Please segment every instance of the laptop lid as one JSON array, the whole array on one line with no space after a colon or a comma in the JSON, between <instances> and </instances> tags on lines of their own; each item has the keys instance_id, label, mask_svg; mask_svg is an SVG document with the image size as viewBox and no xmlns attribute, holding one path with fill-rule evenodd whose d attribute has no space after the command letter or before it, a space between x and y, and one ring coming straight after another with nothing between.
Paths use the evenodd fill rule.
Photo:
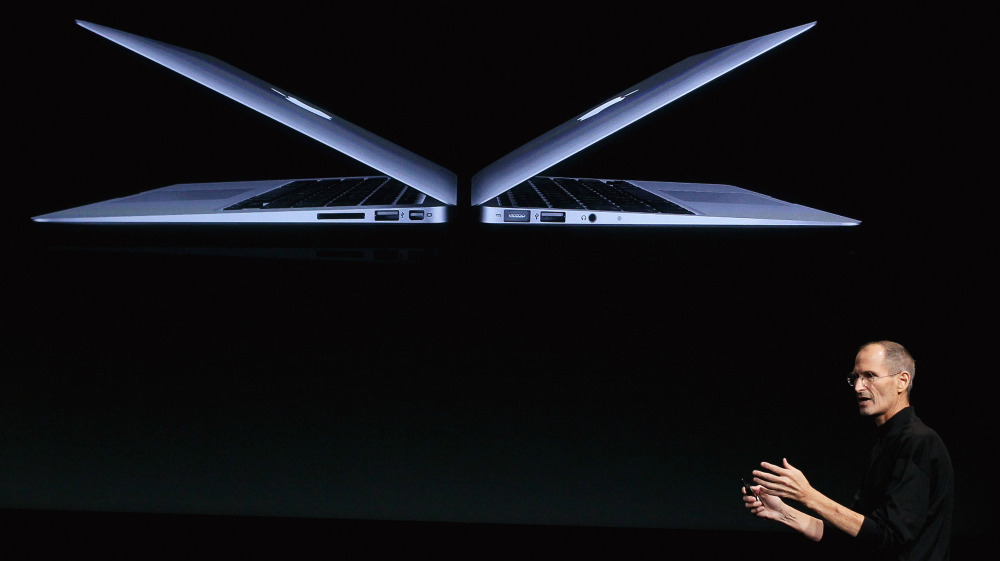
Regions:
<instances>
[{"instance_id":1,"label":"laptop lid","mask_svg":"<svg viewBox=\"0 0 1000 561\"><path fill-rule=\"evenodd\" d=\"M813 27L816 22L806 24L690 57L623 91L616 96L538 137L489 165L473 176L471 204L480 205L602 139L720 76Z\"/></svg>"},{"instance_id":2,"label":"laptop lid","mask_svg":"<svg viewBox=\"0 0 1000 561\"><path fill-rule=\"evenodd\" d=\"M452 172L428 160L236 68L214 57L92 23L78 20L79 25L191 79L353 158L426 194L450 205L457 205L457 176Z\"/></svg>"}]
</instances>

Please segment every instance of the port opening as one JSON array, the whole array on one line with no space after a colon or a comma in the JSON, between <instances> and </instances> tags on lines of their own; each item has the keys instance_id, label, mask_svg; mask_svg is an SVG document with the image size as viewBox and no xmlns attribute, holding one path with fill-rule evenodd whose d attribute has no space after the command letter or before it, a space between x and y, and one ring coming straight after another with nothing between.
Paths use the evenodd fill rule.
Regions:
<instances>
[{"instance_id":1,"label":"port opening","mask_svg":"<svg viewBox=\"0 0 1000 561\"><path fill-rule=\"evenodd\" d=\"M375 213L375 221L398 221L400 218L400 212L397 210L376 210Z\"/></svg>"},{"instance_id":2,"label":"port opening","mask_svg":"<svg viewBox=\"0 0 1000 561\"><path fill-rule=\"evenodd\" d=\"M342 212L338 213L317 213L317 220L351 220L364 219L366 215L362 212Z\"/></svg>"},{"instance_id":3,"label":"port opening","mask_svg":"<svg viewBox=\"0 0 1000 561\"><path fill-rule=\"evenodd\" d=\"M504 222L530 222L530 210L520 209L513 210L504 210Z\"/></svg>"}]
</instances>

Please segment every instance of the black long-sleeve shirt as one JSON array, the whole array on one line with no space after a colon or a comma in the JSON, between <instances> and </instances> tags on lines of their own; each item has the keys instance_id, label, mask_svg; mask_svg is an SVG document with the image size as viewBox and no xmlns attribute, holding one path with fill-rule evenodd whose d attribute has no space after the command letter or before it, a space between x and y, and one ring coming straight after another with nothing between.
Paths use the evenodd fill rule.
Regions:
<instances>
[{"instance_id":1,"label":"black long-sleeve shirt","mask_svg":"<svg viewBox=\"0 0 1000 561\"><path fill-rule=\"evenodd\" d=\"M877 441L873 448L870 462L852 508L866 517L855 542L856 550L872 553L879 559L942 561L949 559L953 501L954 476L949 454L941 438L914 414L912 407L906 407L877 429Z\"/></svg>"}]
</instances>

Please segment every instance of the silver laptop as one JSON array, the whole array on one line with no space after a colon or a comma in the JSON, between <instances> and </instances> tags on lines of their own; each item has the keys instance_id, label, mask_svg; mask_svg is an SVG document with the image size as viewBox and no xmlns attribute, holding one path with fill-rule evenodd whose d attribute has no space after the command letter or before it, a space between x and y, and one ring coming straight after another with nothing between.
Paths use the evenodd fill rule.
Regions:
<instances>
[{"instance_id":1,"label":"silver laptop","mask_svg":"<svg viewBox=\"0 0 1000 561\"><path fill-rule=\"evenodd\" d=\"M372 176L180 184L34 217L39 222L106 223L323 223L429 224L447 222L448 208L457 203L457 175L407 150L213 57L99 25L78 21L79 25L212 89L355 159L380 172Z\"/></svg>"},{"instance_id":2,"label":"silver laptop","mask_svg":"<svg viewBox=\"0 0 1000 561\"><path fill-rule=\"evenodd\" d=\"M480 221L487 223L511 224L697 225L744 225L755 226L802 225L858 225L860 221L781 200L731 185L588 178L545 177L538 174L576 153L716 78L813 27L814 22L690 57L652 76L529 142L477 173L472 179L472 203L479 206Z\"/></svg>"},{"instance_id":3,"label":"silver laptop","mask_svg":"<svg viewBox=\"0 0 1000 561\"><path fill-rule=\"evenodd\" d=\"M288 93L209 56L87 22L78 24L231 98L376 169L381 175L368 177L285 180L174 185L134 195L34 217L36 221L111 223L126 222L190 222L425 223L444 222L457 199L456 174ZM548 168L695 89L812 27L811 23L687 58L522 146L472 176L471 203L479 207L479 219L486 223L529 225L857 225L859 221L784 201L730 185L537 176Z\"/></svg>"}]
</instances>

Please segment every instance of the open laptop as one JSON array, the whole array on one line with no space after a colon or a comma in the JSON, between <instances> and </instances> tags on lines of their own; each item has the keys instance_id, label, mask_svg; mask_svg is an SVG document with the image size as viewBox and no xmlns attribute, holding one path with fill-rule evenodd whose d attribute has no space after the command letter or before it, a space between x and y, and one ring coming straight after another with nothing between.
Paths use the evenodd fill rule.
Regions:
<instances>
[{"instance_id":1,"label":"open laptop","mask_svg":"<svg viewBox=\"0 0 1000 561\"><path fill-rule=\"evenodd\" d=\"M798 225L858 225L860 221L784 201L730 185L609 179L549 177L535 175L716 78L813 27L813 22L807 24L689 57L631 87L522 146L478 172L472 179L472 203L479 206L480 221L487 223L513 224L691 225L742 225L755 226Z\"/></svg>"},{"instance_id":2,"label":"open laptop","mask_svg":"<svg viewBox=\"0 0 1000 561\"><path fill-rule=\"evenodd\" d=\"M355 159L381 172L373 176L180 184L34 217L39 222L104 223L324 223L428 224L446 222L448 207L457 204L457 175L407 150L211 56L84 21L77 21L79 25L177 72Z\"/></svg>"},{"instance_id":3,"label":"open laptop","mask_svg":"<svg viewBox=\"0 0 1000 561\"><path fill-rule=\"evenodd\" d=\"M430 223L446 221L448 207L457 203L457 176L448 170L213 57L80 20L82 26L202 84L366 164L385 175L367 177L281 180L177 185L34 217L35 221L112 223L133 222L183 223L188 222L228 223L306 222L351 223ZM479 207L482 223L554 225L560 224L643 225L857 225L859 221L784 201L730 185L542 177L537 174L695 89L805 31L816 23L811 23L689 57L522 146L472 176L471 203Z\"/></svg>"}]
</instances>

